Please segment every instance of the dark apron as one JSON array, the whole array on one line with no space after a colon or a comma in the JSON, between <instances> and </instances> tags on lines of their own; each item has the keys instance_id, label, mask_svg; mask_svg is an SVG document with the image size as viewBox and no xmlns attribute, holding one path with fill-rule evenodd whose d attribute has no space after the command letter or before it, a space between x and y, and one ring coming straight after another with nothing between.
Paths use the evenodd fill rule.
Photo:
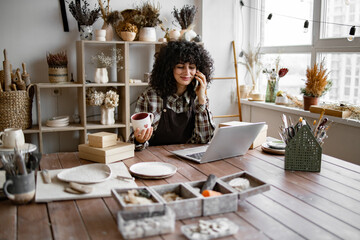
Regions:
<instances>
[{"instance_id":1,"label":"dark apron","mask_svg":"<svg viewBox=\"0 0 360 240\"><path fill-rule=\"evenodd\" d=\"M167 107L167 100L166 96L163 100L163 111L157 128L152 137L149 141L150 146L163 145L176 144L180 144L187 143L190 139L192 135L193 131L195 127L195 109L194 102L191 98L190 102L191 106L187 112L177 113Z\"/></svg>"}]
</instances>

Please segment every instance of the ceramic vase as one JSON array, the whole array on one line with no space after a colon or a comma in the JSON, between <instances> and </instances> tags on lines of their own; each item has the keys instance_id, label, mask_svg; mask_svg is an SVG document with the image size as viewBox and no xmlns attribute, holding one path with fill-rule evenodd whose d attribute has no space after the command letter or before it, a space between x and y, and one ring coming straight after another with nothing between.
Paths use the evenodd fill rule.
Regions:
<instances>
[{"instance_id":1,"label":"ceramic vase","mask_svg":"<svg viewBox=\"0 0 360 240\"><path fill-rule=\"evenodd\" d=\"M106 41L112 41L114 36L114 30L112 25L110 24L108 24L104 22L103 27L102 25L102 29L105 29L106 31L106 35L105 37Z\"/></svg>"},{"instance_id":2,"label":"ceramic vase","mask_svg":"<svg viewBox=\"0 0 360 240\"><path fill-rule=\"evenodd\" d=\"M115 119L114 114L115 108L106 108L105 106L101 106L101 124L106 125L111 125L115 123Z\"/></svg>"},{"instance_id":3,"label":"ceramic vase","mask_svg":"<svg viewBox=\"0 0 360 240\"><path fill-rule=\"evenodd\" d=\"M170 41L177 41L179 39L180 35L180 31L176 30L173 30L169 32L169 35Z\"/></svg>"},{"instance_id":4,"label":"ceramic vase","mask_svg":"<svg viewBox=\"0 0 360 240\"><path fill-rule=\"evenodd\" d=\"M276 94L278 91L278 79L275 80L269 79L267 85L267 87L265 99L266 102L274 103L276 98Z\"/></svg>"},{"instance_id":5,"label":"ceramic vase","mask_svg":"<svg viewBox=\"0 0 360 240\"><path fill-rule=\"evenodd\" d=\"M318 101L318 98L317 97L305 96L304 94L303 98L304 102L303 100L304 106L304 110L308 110L307 111L309 110L311 105L317 105Z\"/></svg>"},{"instance_id":6,"label":"ceramic vase","mask_svg":"<svg viewBox=\"0 0 360 240\"><path fill-rule=\"evenodd\" d=\"M93 36L93 26L81 25L80 28L80 39L83 40L92 40Z\"/></svg>"},{"instance_id":7,"label":"ceramic vase","mask_svg":"<svg viewBox=\"0 0 360 240\"><path fill-rule=\"evenodd\" d=\"M97 83L105 83L109 82L108 73L108 72L106 68L96 68L94 78L94 82Z\"/></svg>"},{"instance_id":8,"label":"ceramic vase","mask_svg":"<svg viewBox=\"0 0 360 240\"><path fill-rule=\"evenodd\" d=\"M154 27L144 27L140 29L139 37L139 41L154 42L157 40L156 37L156 32Z\"/></svg>"}]
</instances>

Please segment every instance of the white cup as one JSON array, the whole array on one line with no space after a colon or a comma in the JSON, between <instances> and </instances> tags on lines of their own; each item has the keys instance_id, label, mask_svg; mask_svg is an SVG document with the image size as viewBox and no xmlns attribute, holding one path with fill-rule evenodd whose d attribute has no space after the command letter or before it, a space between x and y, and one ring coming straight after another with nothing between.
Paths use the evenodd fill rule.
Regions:
<instances>
[{"instance_id":1,"label":"white cup","mask_svg":"<svg viewBox=\"0 0 360 240\"><path fill-rule=\"evenodd\" d=\"M138 128L139 128L141 132L144 129L151 127L151 125L154 119L154 115L152 113L140 112L141 113L136 113L131 116L132 128L133 126L134 131Z\"/></svg>"},{"instance_id":2,"label":"white cup","mask_svg":"<svg viewBox=\"0 0 360 240\"><path fill-rule=\"evenodd\" d=\"M0 142L4 148L14 148L17 146L19 147L24 145L25 143L24 135L22 129L14 128L8 128L3 131L5 132L0 132Z\"/></svg>"}]
</instances>

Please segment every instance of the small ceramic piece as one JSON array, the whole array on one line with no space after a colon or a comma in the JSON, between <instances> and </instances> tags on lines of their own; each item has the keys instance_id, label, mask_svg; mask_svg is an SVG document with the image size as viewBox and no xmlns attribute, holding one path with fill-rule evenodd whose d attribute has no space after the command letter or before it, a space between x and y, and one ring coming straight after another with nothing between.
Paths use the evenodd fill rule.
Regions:
<instances>
[{"instance_id":1,"label":"small ceramic piece","mask_svg":"<svg viewBox=\"0 0 360 240\"><path fill-rule=\"evenodd\" d=\"M248 189L250 187L250 183L248 179L244 178L237 177L239 178L235 178L230 181L229 180L229 185L239 191L242 191Z\"/></svg>"}]
</instances>

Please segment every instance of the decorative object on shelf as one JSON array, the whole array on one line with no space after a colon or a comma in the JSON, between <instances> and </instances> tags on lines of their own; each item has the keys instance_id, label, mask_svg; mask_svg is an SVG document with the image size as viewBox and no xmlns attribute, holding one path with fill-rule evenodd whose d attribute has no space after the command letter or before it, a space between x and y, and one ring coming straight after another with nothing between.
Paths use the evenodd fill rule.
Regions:
<instances>
[{"instance_id":1,"label":"decorative object on shelf","mask_svg":"<svg viewBox=\"0 0 360 240\"><path fill-rule=\"evenodd\" d=\"M66 51L62 51L54 54L50 53L47 53L47 61L49 69L48 68L49 77L49 81L52 83L61 83L68 82L68 74L67 63L68 65L67 55Z\"/></svg>"},{"instance_id":2,"label":"decorative object on shelf","mask_svg":"<svg viewBox=\"0 0 360 240\"><path fill-rule=\"evenodd\" d=\"M104 29L96 29L95 32L95 40L98 41L106 41L106 30Z\"/></svg>"},{"instance_id":3,"label":"decorative object on shelf","mask_svg":"<svg viewBox=\"0 0 360 240\"><path fill-rule=\"evenodd\" d=\"M96 68L94 76L94 82L97 83L105 83L109 82L108 73L107 68L105 67L101 68Z\"/></svg>"},{"instance_id":4,"label":"decorative object on shelf","mask_svg":"<svg viewBox=\"0 0 360 240\"><path fill-rule=\"evenodd\" d=\"M279 70L280 59L278 56L275 61L275 68L269 69L264 68L263 73L267 75L268 79L267 83L267 87L265 101L274 103L276 98L276 95L278 91L279 80L286 75L289 70L286 68L280 68Z\"/></svg>"},{"instance_id":5,"label":"decorative object on shelf","mask_svg":"<svg viewBox=\"0 0 360 240\"><path fill-rule=\"evenodd\" d=\"M137 32L138 34L138 29L136 25L128 22L129 23L121 24L117 25L116 31L119 36L120 36L122 40L127 41L132 41L135 39Z\"/></svg>"},{"instance_id":6,"label":"decorative object on shelf","mask_svg":"<svg viewBox=\"0 0 360 240\"><path fill-rule=\"evenodd\" d=\"M348 103L331 103L327 104L324 104L316 106L311 106L310 108L310 112L317 113L321 112L321 111L325 110L325 115L327 115L344 118L349 119L353 119L359 121L360 121L360 106L353 105Z\"/></svg>"},{"instance_id":7,"label":"decorative object on shelf","mask_svg":"<svg viewBox=\"0 0 360 240\"><path fill-rule=\"evenodd\" d=\"M98 0L101 12L101 16L104 21L103 27L101 28L106 30L106 41L112 41L114 36L114 27L118 21L122 21L124 19L119 11L110 11L110 5L109 7L110 0L107 0L107 5L105 8L102 0Z\"/></svg>"},{"instance_id":8,"label":"decorative object on shelf","mask_svg":"<svg viewBox=\"0 0 360 240\"><path fill-rule=\"evenodd\" d=\"M182 29L180 33L180 38L187 41L192 41L197 35L193 29L194 26L193 23L197 9L195 6L191 5L185 5L180 9L176 9L176 7L174 7L172 13L175 19Z\"/></svg>"},{"instance_id":9,"label":"decorative object on shelf","mask_svg":"<svg viewBox=\"0 0 360 240\"><path fill-rule=\"evenodd\" d=\"M70 120L69 116L56 116L51 118L46 121L46 126L51 127L61 127L68 126L69 124L69 118Z\"/></svg>"},{"instance_id":10,"label":"decorative object on shelf","mask_svg":"<svg viewBox=\"0 0 360 240\"><path fill-rule=\"evenodd\" d=\"M258 86L257 82L259 77L260 71L261 73L262 64L260 60L260 48L259 46L254 49L253 50L250 46L248 52L243 51L244 62L239 61L239 63L245 66L247 70L250 75L252 82L252 88L249 94L250 100L258 101L262 101L265 99L264 98L263 94L259 93Z\"/></svg>"},{"instance_id":11,"label":"decorative object on shelf","mask_svg":"<svg viewBox=\"0 0 360 240\"><path fill-rule=\"evenodd\" d=\"M287 105L288 103L288 99L286 95L283 91L278 91L276 95L275 104L280 105Z\"/></svg>"},{"instance_id":12,"label":"decorative object on shelf","mask_svg":"<svg viewBox=\"0 0 360 240\"><path fill-rule=\"evenodd\" d=\"M250 90L251 90L251 86L247 85L240 85L240 97L245 99L248 98Z\"/></svg>"},{"instance_id":13,"label":"decorative object on shelf","mask_svg":"<svg viewBox=\"0 0 360 240\"><path fill-rule=\"evenodd\" d=\"M171 30L169 33L169 37L170 41L177 41L180 37L180 31L175 29Z\"/></svg>"},{"instance_id":14,"label":"decorative object on shelf","mask_svg":"<svg viewBox=\"0 0 360 240\"><path fill-rule=\"evenodd\" d=\"M69 4L69 10L72 15L76 20L80 26L80 36L81 40L92 40L92 26L97 19L99 18L100 14L100 7L95 6L93 10L89 9L90 4L85 0L82 0L82 4L80 4L80 1L71 1Z\"/></svg>"},{"instance_id":15,"label":"decorative object on shelf","mask_svg":"<svg viewBox=\"0 0 360 240\"><path fill-rule=\"evenodd\" d=\"M95 55L91 57L91 61L96 67L94 78L95 83L105 83L109 81L107 69L114 66L115 63L116 67L119 72L123 67L119 64L123 59L121 49L116 48L112 48L110 52L105 54L104 52L100 52Z\"/></svg>"},{"instance_id":16,"label":"decorative object on shelf","mask_svg":"<svg viewBox=\"0 0 360 240\"><path fill-rule=\"evenodd\" d=\"M149 1L145 1L142 5L137 6L136 9L138 12L138 14L134 16L134 20L137 25L140 26L139 39L141 41L151 41L153 42L157 40L156 35L155 27L162 23L163 22L159 19L160 13L160 5L158 2L157 6Z\"/></svg>"},{"instance_id":17,"label":"decorative object on shelf","mask_svg":"<svg viewBox=\"0 0 360 240\"><path fill-rule=\"evenodd\" d=\"M304 100L304 110L309 110L310 106L313 105L317 105L317 99L323 95L328 91L329 91L332 85L332 81L328 79L329 72L327 70L324 65L324 59L323 59L320 64L316 63L314 64L312 68L307 67L306 74L305 88L301 88L301 93L303 94Z\"/></svg>"},{"instance_id":18,"label":"decorative object on shelf","mask_svg":"<svg viewBox=\"0 0 360 240\"><path fill-rule=\"evenodd\" d=\"M117 107L119 102L119 96L115 91L111 90L107 91L105 94L101 91L97 91L93 88L88 88L86 92L86 103L91 106L101 106L101 124L106 125L110 125L115 123L115 119L114 114L115 107Z\"/></svg>"}]
</instances>

